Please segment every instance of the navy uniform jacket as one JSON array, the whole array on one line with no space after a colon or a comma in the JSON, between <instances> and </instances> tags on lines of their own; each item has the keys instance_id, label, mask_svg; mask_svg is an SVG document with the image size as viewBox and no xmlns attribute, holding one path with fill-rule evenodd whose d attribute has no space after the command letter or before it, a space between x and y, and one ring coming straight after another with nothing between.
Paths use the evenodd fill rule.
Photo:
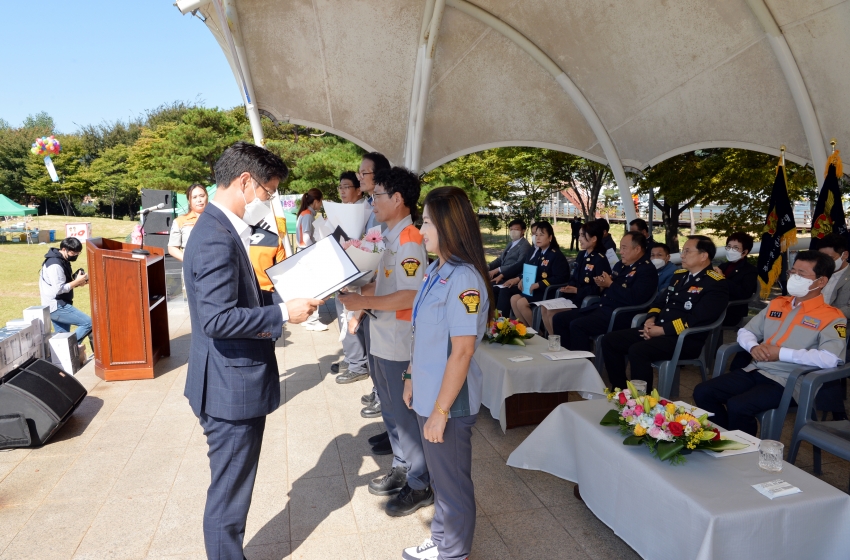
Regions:
<instances>
[{"instance_id":1,"label":"navy uniform jacket","mask_svg":"<svg viewBox=\"0 0 850 560\"><path fill-rule=\"evenodd\" d=\"M718 266L726 278L730 301L747 299L753 296L758 286L758 273L757 268L747 261L745 257L736 262L727 262ZM724 324L735 325L748 314L748 305L739 305L728 308Z\"/></svg>"},{"instance_id":2,"label":"navy uniform jacket","mask_svg":"<svg viewBox=\"0 0 850 560\"><path fill-rule=\"evenodd\" d=\"M555 284L566 284L570 278L570 271L568 262L565 256L557 249L550 245L545 252L538 251L534 257L525 261L538 267L535 282L539 287L533 291L531 297L532 301L541 301L548 286Z\"/></svg>"},{"instance_id":3,"label":"navy uniform jacket","mask_svg":"<svg viewBox=\"0 0 850 560\"><path fill-rule=\"evenodd\" d=\"M677 270L671 284L665 292L659 294L648 314L648 318L655 318L655 324L664 328L665 335L676 336L687 328L707 325L715 321L726 308L729 300L728 282L723 276L713 271L711 267L707 267L692 278L686 269ZM705 340L709 333L694 334L694 338Z\"/></svg>"},{"instance_id":4,"label":"navy uniform jacket","mask_svg":"<svg viewBox=\"0 0 850 560\"><path fill-rule=\"evenodd\" d=\"M611 274L613 283L604 290L599 304L580 310L584 312L589 312L601 308L608 318L617 307L635 306L650 300L657 290L658 275L655 267L645 255L631 265L627 266L621 261L616 263ZM614 329L628 328L632 318L637 312L619 315Z\"/></svg>"},{"instance_id":5,"label":"navy uniform jacket","mask_svg":"<svg viewBox=\"0 0 850 560\"><path fill-rule=\"evenodd\" d=\"M561 294L562 296L572 300L579 308L585 297L594 296L599 296L602 291L593 279L604 272L611 274L610 264L604 254L594 251L589 254L585 251L580 251L577 257L575 270L568 284L577 288L577 294Z\"/></svg>"},{"instance_id":6,"label":"navy uniform jacket","mask_svg":"<svg viewBox=\"0 0 850 560\"><path fill-rule=\"evenodd\" d=\"M188 299L192 331L185 394L195 415L204 414L226 420L241 420L263 416L273 412L280 404L279 375L272 336L279 335L282 325L282 311L278 305L263 307L259 288L243 244L228 217L216 205L209 204L198 220L185 249L183 266L185 287Z\"/></svg>"}]
</instances>

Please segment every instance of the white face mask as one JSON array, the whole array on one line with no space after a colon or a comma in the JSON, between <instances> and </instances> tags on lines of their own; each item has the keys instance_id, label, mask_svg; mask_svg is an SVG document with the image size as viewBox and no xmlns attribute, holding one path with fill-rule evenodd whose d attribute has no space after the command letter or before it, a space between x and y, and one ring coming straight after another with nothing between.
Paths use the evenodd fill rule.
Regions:
<instances>
[{"instance_id":1,"label":"white face mask","mask_svg":"<svg viewBox=\"0 0 850 560\"><path fill-rule=\"evenodd\" d=\"M806 297L811 290L810 287L814 280L804 278L794 273L789 279L787 285L787 290L789 294L795 297Z\"/></svg>"},{"instance_id":2,"label":"white face mask","mask_svg":"<svg viewBox=\"0 0 850 560\"><path fill-rule=\"evenodd\" d=\"M515 241L521 238L523 233L519 230L515 230L511 229L510 231L509 229L509 235L512 240Z\"/></svg>"},{"instance_id":3,"label":"white face mask","mask_svg":"<svg viewBox=\"0 0 850 560\"><path fill-rule=\"evenodd\" d=\"M742 257L742 253L733 249L729 249L731 250L726 251L726 257L728 262L735 262L739 261Z\"/></svg>"},{"instance_id":4,"label":"white face mask","mask_svg":"<svg viewBox=\"0 0 850 560\"><path fill-rule=\"evenodd\" d=\"M655 265L656 269L660 269L662 268L666 265L666 261L663 259L651 259L651 262Z\"/></svg>"},{"instance_id":5,"label":"white face mask","mask_svg":"<svg viewBox=\"0 0 850 560\"><path fill-rule=\"evenodd\" d=\"M256 187L253 187L255 196L251 203L246 203L245 210L242 218L245 223L251 226L255 226L267 216L271 208L271 201L263 201L258 198L256 191ZM242 191L243 200L247 200L245 198L244 191Z\"/></svg>"},{"instance_id":6,"label":"white face mask","mask_svg":"<svg viewBox=\"0 0 850 560\"><path fill-rule=\"evenodd\" d=\"M843 260L839 257L839 258L834 260L835 266L835 270L838 271L843 265Z\"/></svg>"}]
</instances>

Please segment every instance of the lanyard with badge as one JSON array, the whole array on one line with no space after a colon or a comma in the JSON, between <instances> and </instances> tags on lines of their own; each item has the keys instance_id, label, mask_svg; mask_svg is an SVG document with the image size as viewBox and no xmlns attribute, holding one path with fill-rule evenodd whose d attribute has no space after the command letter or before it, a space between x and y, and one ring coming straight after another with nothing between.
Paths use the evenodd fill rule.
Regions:
<instances>
[{"instance_id":1,"label":"lanyard with badge","mask_svg":"<svg viewBox=\"0 0 850 560\"><path fill-rule=\"evenodd\" d=\"M416 320L420 307L435 284L439 281L445 284L445 280L440 280L439 272L435 271L434 275L430 282L428 282L422 292L421 296L414 307L412 315L412 327L410 353L410 361L412 365L415 340ZM426 282L428 279L426 276Z\"/></svg>"}]
</instances>

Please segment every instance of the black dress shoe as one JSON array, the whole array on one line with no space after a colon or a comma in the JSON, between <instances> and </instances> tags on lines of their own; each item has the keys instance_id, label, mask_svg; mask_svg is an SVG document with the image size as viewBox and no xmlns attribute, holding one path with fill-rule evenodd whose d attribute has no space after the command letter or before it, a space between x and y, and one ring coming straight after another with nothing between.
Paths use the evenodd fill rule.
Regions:
<instances>
[{"instance_id":1,"label":"black dress shoe","mask_svg":"<svg viewBox=\"0 0 850 560\"><path fill-rule=\"evenodd\" d=\"M349 370L344 373L338 375L335 379L336 383L343 384L353 383L362 380L366 379L370 376L368 372L353 372Z\"/></svg>"},{"instance_id":2,"label":"black dress shoe","mask_svg":"<svg viewBox=\"0 0 850 560\"><path fill-rule=\"evenodd\" d=\"M333 363L330 368L332 373L337 374L341 371L347 371L349 367L348 363L343 360L339 361L341 362Z\"/></svg>"},{"instance_id":3,"label":"black dress shoe","mask_svg":"<svg viewBox=\"0 0 850 560\"><path fill-rule=\"evenodd\" d=\"M386 431L382 433L372 437L368 438L368 443L373 446L378 444L386 440L388 441L388 433Z\"/></svg>"},{"instance_id":4,"label":"black dress shoe","mask_svg":"<svg viewBox=\"0 0 850 560\"><path fill-rule=\"evenodd\" d=\"M372 479L368 485L368 489L371 494L381 496L397 494L402 488L406 486L406 467L393 467L386 475Z\"/></svg>"},{"instance_id":5,"label":"black dress shoe","mask_svg":"<svg viewBox=\"0 0 850 560\"><path fill-rule=\"evenodd\" d=\"M393 450L388 437L385 441L377 444L372 447L372 453L376 455L387 455L392 454Z\"/></svg>"},{"instance_id":6,"label":"black dress shoe","mask_svg":"<svg viewBox=\"0 0 850 560\"><path fill-rule=\"evenodd\" d=\"M360 414L364 418L376 418L381 416L381 402L375 402L367 406L362 409Z\"/></svg>"},{"instance_id":7,"label":"black dress shoe","mask_svg":"<svg viewBox=\"0 0 850 560\"><path fill-rule=\"evenodd\" d=\"M361 404L367 406L375 402L377 398L377 394L375 390L368 394L361 397Z\"/></svg>"},{"instance_id":8,"label":"black dress shoe","mask_svg":"<svg viewBox=\"0 0 850 560\"><path fill-rule=\"evenodd\" d=\"M432 504L434 500L434 496L430 487L422 490L414 490L405 484L399 493L387 502L385 510L388 515L395 517L400 517L412 514L421 507L425 507Z\"/></svg>"}]
</instances>

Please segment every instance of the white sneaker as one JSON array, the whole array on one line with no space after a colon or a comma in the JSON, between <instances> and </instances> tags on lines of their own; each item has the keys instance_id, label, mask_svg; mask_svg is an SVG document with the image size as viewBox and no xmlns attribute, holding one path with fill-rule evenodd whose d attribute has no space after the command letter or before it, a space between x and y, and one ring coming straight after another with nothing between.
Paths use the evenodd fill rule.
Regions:
<instances>
[{"instance_id":1,"label":"white sneaker","mask_svg":"<svg viewBox=\"0 0 850 560\"><path fill-rule=\"evenodd\" d=\"M404 549L402 557L403 560L435 560L438 558L439 554L436 544L429 538L424 540L421 545Z\"/></svg>"},{"instance_id":2,"label":"white sneaker","mask_svg":"<svg viewBox=\"0 0 850 560\"><path fill-rule=\"evenodd\" d=\"M319 332L328 330L328 326L320 322L315 322L317 323L311 323L306 326L306 329L310 331L315 331Z\"/></svg>"}]
</instances>

